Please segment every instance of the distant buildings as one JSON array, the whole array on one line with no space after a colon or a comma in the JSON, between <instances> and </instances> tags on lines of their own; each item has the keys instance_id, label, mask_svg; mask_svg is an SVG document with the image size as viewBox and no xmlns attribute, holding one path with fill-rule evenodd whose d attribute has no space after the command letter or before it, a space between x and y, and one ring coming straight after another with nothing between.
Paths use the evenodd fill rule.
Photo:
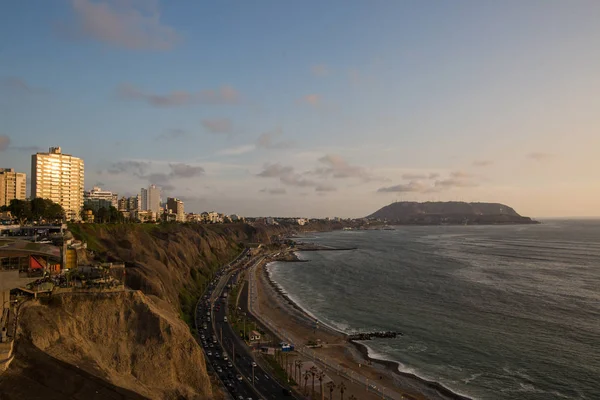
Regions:
<instances>
[{"instance_id":1,"label":"distant buildings","mask_svg":"<svg viewBox=\"0 0 600 400\"><path fill-rule=\"evenodd\" d=\"M148 209L148 189L144 188L141 188L140 196L141 198L141 210L143 211L147 211Z\"/></svg>"},{"instance_id":2,"label":"distant buildings","mask_svg":"<svg viewBox=\"0 0 600 400\"><path fill-rule=\"evenodd\" d=\"M63 154L60 147L51 147L48 153L37 153L32 156L32 170L31 193L32 198L38 197L50 200L62 206L65 212L67 219L79 221L81 218L80 213L83 207L84 181L84 163L82 159L67 154Z\"/></svg>"},{"instance_id":3,"label":"distant buildings","mask_svg":"<svg viewBox=\"0 0 600 400\"><path fill-rule=\"evenodd\" d=\"M175 214L175 221L180 222L186 222L186 217L184 211L184 203L180 199L168 197L167 200L165 214Z\"/></svg>"},{"instance_id":4,"label":"distant buildings","mask_svg":"<svg viewBox=\"0 0 600 400\"><path fill-rule=\"evenodd\" d=\"M11 200L15 199L20 200L26 200L26 174L15 172L14 169L2 168L0 171L0 207L9 205Z\"/></svg>"},{"instance_id":5,"label":"distant buildings","mask_svg":"<svg viewBox=\"0 0 600 400\"><path fill-rule=\"evenodd\" d=\"M147 191L147 210L148 210L158 215L160 214L160 208L161 189L154 185L151 185Z\"/></svg>"},{"instance_id":6,"label":"distant buildings","mask_svg":"<svg viewBox=\"0 0 600 400\"><path fill-rule=\"evenodd\" d=\"M84 209L91 209L96 214L100 208L104 208L108 209L112 207L118 208L118 194L108 191L103 190L99 187L94 186L92 190L84 192Z\"/></svg>"}]
</instances>

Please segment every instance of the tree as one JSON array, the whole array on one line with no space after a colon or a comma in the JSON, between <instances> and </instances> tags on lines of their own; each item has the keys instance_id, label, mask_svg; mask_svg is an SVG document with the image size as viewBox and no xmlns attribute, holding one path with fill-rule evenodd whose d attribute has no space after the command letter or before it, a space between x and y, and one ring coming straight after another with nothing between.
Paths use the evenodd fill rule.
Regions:
<instances>
[{"instance_id":1,"label":"tree","mask_svg":"<svg viewBox=\"0 0 600 400\"><path fill-rule=\"evenodd\" d=\"M29 201L14 199L11 200L8 208L11 213L14 217L18 218L21 225L24 225L26 221L30 220L32 216L31 208L31 204Z\"/></svg>"},{"instance_id":2,"label":"tree","mask_svg":"<svg viewBox=\"0 0 600 400\"><path fill-rule=\"evenodd\" d=\"M316 375L318 371L318 369L314 366L312 366L309 370L312 376L312 396L314 399L314 393L315 395L314 388L314 384Z\"/></svg>"},{"instance_id":3,"label":"tree","mask_svg":"<svg viewBox=\"0 0 600 400\"><path fill-rule=\"evenodd\" d=\"M302 369L303 362L300 360L298 360L294 363L296 363L296 368L298 373L297 374L295 377L296 382L300 383L301 376L300 376Z\"/></svg>"},{"instance_id":4,"label":"tree","mask_svg":"<svg viewBox=\"0 0 600 400\"><path fill-rule=\"evenodd\" d=\"M340 395L341 395L340 399L343 400L344 390L345 392L346 386L342 381L338 387L340 391Z\"/></svg>"},{"instance_id":5,"label":"tree","mask_svg":"<svg viewBox=\"0 0 600 400\"><path fill-rule=\"evenodd\" d=\"M323 380L325 376L325 374L323 371L319 371L317 375L318 381L319 379L320 386L321 400L324 400Z\"/></svg>"},{"instance_id":6,"label":"tree","mask_svg":"<svg viewBox=\"0 0 600 400\"><path fill-rule=\"evenodd\" d=\"M100 207L97 213L97 221L101 223L105 223L108 220L109 216L109 211L104 207Z\"/></svg>"},{"instance_id":7,"label":"tree","mask_svg":"<svg viewBox=\"0 0 600 400\"><path fill-rule=\"evenodd\" d=\"M308 394L307 389L307 383L310 376L311 376L311 373L308 369L304 374L305 386L304 391L306 395Z\"/></svg>"},{"instance_id":8,"label":"tree","mask_svg":"<svg viewBox=\"0 0 600 400\"><path fill-rule=\"evenodd\" d=\"M333 392L336 387L335 383L332 380L325 385L328 387L330 393L329 400L333 400L332 397Z\"/></svg>"}]
</instances>

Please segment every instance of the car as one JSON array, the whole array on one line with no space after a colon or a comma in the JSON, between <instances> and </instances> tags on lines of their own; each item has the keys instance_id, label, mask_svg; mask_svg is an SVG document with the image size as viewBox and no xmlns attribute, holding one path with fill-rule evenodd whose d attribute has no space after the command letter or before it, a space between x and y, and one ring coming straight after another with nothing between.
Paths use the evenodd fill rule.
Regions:
<instances>
[{"instance_id":1,"label":"car","mask_svg":"<svg viewBox=\"0 0 600 400\"><path fill-rule=\"evenodd\" d=\"M206 315L209 316L210 316L210 312L207 311Z\"/></svg>"},{"instance_id":2,"label":"car","mask_svg":"<svg viewBox=\"0 0 600 400\"><path fill-rule=\"evenodd\" d=\"M242 381L243 379L242 375L238 374L236 377L236 378L238 381Z\"/></svg>"},{"instance_id":3,"label":"car","mask_svg":"<svg viewBox=\"0 0 600 400\"><path fill-rule=\"evenodd\" d=\"M220 354L217 352L216 351L215 356L216 358L220 358Z\"/></svg>"},{"instance_id":4,"label":"car","mask_svg":"<svg viewBox=\"0 0 600 400\"><path fill-rule=\"evenodd\" d=\"M232 368L233 366L234 365L230 362L228 362L227 365L228 368Z\"/></svg>"},{"instance_id":5,"label":"car","mask_svg":"<svg viewBox=\"0 0 600 400\"><path fill-rule=\"evenodd\" d=\"M216 368L216 369L218 373L222 373L223 371L221 367L220 366Z\"/></svg>"},{"instance_id":6,"label":"car","mask_svg":"<svg viewBox=\"0 0 600 400\"><path fill-rule=\"evenodd\" d=\"M244 400L244 397L240 395L239 397L238 395L238 400Z\"/></svg>"},{"instance_id":7,"label":"car","mask_svg":"<svg viewBox=\"0 0 600 400\"><path fill-rule=\"evenodd\" d=\"M210 356L212 356L212 352L209 350L208 352L207 350L207 355Z\"/></svg>"},{"instance_id":8,"label":"car","mask_svg":"<svg viewBox=\"0 0 600 400\"><path fill-rule=\"evenodd\" d=\"M257 365L256 362L252 361L254 362L251 363L252 367L255 367L256 369Z\"/></svg>"},{"instance_id":9,"label":"car","mask_svg":"<svg viewBox=\"0 0 600 400\"><path fill-rule=\"evenodd\" d=\"M224 316L223 320L226 324L228 322L227 318L228 317Z\"/></svg>"},{"instance_id":10,"label":"car","mask_svg":"<svg viewBox=\"0 0 600 400\"><path fill-rule=\"evenodd\" d=\"M223 359L224 361L228 361L228 357L226 353L223 353Z\"/></svg>"}]
</instances>

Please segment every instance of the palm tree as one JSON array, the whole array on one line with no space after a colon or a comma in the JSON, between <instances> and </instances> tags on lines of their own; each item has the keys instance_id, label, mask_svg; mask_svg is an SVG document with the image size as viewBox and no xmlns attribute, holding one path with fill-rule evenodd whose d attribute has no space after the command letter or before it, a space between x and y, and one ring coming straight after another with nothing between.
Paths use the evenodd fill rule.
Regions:
<instances>
[{"instance_id":1,"label":"palm tree","mask_svg":"<svg viewBox=\"0 0 600 400\"><path fill-rule=\"evenodd\" d=\"M312 396L314 399L314 387L315 377L318 371L318 369L314 366L312 366L309 370L312 376Z\"/></svg>"},{"instance_id":2,"label":"palm tree","mask_svg":"<svg viewBox=\"0 0 600 400\"><path fill-rule=\"evenodd\" d=\"M299 359L296 363L296 367L298 372L297 375L297 382L300 382L301 378L302 368L303 362L300 360Z\"/></svg>"},{"instance_id":3,"label":"palm tree","mask_svg":"<svg viewBox=\"0 0 600 400\"><path fill-rule=\"evenodd\" d=\"M350 395L349 400L358 400L354 395Z\"/></svg>"},{"instance_id":4,"label":"palm tree","mask_svg":"<svg viewBox=\"0 0 600 400\"><path fill-rule=\"evenodd\" d=\"M317 375L317 377L320 383L320 386L321 400L324 400L323 382L323 377L324 379L325 374L323 371L319 371L319 372Z\"/></svg>"},{"instance_id":5,"label":"palm tree","mask_svg":"<svg viewBox=\"0 0 600 400\"><path fill-rule=\"evenodd\" d=\"M332 394L336 386L334 382L332 380L325 385L328 387L330 393L329 400L333 400L332 398Z\"/></svg>"},{"instance_id":6,"label":"palm tree","mask_svg":"<svg viewBox=\"0 0 600 400\"><path fill-rule=\"evenodd\" d=\"M340 391L341 396L340 399L343 400L344 390L345 392L346 387L344 383L342 381L338 387Z\"/></svg>"},{"instance_id":7,"label":"palm tree","mask_svg":"<svg viewBox=\"0 0 600 400\"><path fill-rule=\"evenodd\" d=\"M309 394L307 392L307 383L309 378L311 374L311 373L308 369L304 374L305 386L305 391L304 389L305 395Z\"/></svg>"}]
</instances>

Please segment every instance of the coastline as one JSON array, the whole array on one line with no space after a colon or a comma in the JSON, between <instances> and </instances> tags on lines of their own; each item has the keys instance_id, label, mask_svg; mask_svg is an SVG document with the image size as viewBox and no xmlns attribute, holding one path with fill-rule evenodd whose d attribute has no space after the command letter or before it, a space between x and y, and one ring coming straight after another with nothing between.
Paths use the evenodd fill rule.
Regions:
<instances>
[{"instance_id":1,"label":"coastline","mask_svg":"<svg viewBox=\"0 0 600 400\"><path fill-rule=\"evenodd\" d=\"M369 347L359 341L348 340L348 334L316 318L311 312L300 305L288 295L284 288L274 280L267 264L263 267L270 286L276 294L290 306L294 312L301 315L290 315L296 322L305 324L309 326L315 322L313 321L318 321L321 331L326 330L331 334L335 335L341 338L349 348L345 355L355 364L362 364L374 367L376 370L385 371L393 376L393 380L397 388L401 390L409 388L415 390L421 395L428 399L461 400L474 400L473 398L457 393L435 381L431 381L409 372L405 372L400 370L401 363L397 361L378 358L374 357L369 354ZM419 398L403 393L404 397L408 399L414 399ZM436 397L429 397L433 395Z\"/></svg>"}]
</instances>

